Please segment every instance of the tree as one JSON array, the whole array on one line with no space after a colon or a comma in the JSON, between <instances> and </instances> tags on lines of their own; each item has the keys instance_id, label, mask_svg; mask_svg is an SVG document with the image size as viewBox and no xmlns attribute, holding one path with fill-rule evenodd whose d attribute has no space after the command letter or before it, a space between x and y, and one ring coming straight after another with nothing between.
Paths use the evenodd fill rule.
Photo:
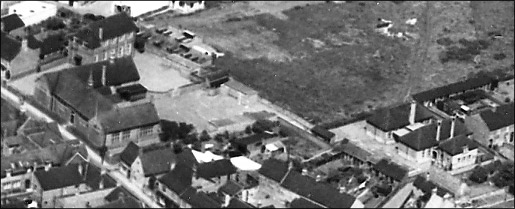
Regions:
<instances>
[{"instance_id":1,"label":"tree","mask_svg":"<svg viewBox=\"0 0 515 209\"><path fill-rule=\"evenodd\" d=\"M223 143L224 141L224 136L221 134L216 134L214 138L214 140L220 143Z\"/></svg>"},{"instance_id":2,"label":"tree","mask_svg":"<svg viewBox=\"0 0 515 209\"><path fill-rule=\"evenodd\" d=\"M476 183L482 183L486 181L488 177L488 171L484 168L480 166L479 166L475 168L474 169L472 173L469 177L470 180Z\"/></svg>"},{"instance_id":3,"label":"tree","mask_svg":"<svg viewBox=\"0 0 515 209\"><path fill-rule=\"evenodd\" d=\"M252 134L252 130L251 126L247 126L245 129L245 133L248 134Z\"/></svg>"},{"instance_id":4,"label":"tree","mask_svg":"<svg viewBox=\"0 0 515 209\"><path fill-rule=\"evenodd\" d=\"M206 130L203 130L201 133L200 138L199 136L200 141L205 142L205 141L209 141L211 138L211 137Z\"/></svg>"},{"instance_id":5,"label":"tree","mask_svg":"<svg viewBox=\"0 0 515 209\"><path fill-rule=\"evenodd\" d=\"M198 136L196 133L194 133L187 135L183 140L184 144L192 144L198 141L199 141Z\"/></svg>"}]
</instances>

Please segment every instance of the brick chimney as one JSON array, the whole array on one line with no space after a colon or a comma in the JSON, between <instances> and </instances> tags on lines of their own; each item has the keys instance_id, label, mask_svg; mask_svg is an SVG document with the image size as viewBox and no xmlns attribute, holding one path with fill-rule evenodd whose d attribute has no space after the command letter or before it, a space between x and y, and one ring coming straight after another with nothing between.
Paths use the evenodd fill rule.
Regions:
<instances>
[{"instance_id":1,"label":"brick chimney","mask_svg":"<svg viewBox=\"0 0 515 209\"><path fill-rule=\"evenodd\" d=\"M436 137L436 141L440 141L441 133L441 128L442 122L443 121L439 120L437 122L437 130Z\"/></svg>"},{"instance_id":2,"label":"brick chimney","mask_svg":"<svg viewBox=\"0 0 515 209\"><path fill-rule=\"evenodd\" d=\"M416 103L413 99L411 102L410 109L409 122L410 124L414 124L415 122L416 107Z\"/></svg>"},{"instance_id":3,"label":"brick chimney","mask_svg":"<svg viewBox=\"0 0 515 209\"><path fill-rule=\"evenodd\" d=\"M102 68L102 74L101 81L103 86L106 86L106 69L107 69L106 65L103 65Z\"/></svg>"},{"instance_id":4,"label":"brick chimney","mask_svg":"<svg viewBox=\"0 0 515 209\"><path fill-rule=\"evenodd\" d=\"M90 72L87 83L88 85L88 87L92 88L94 86L93 75L92 71L90 71Z\"/></svg>"},{"instance_id":5,"label":"brick chimney","mask_svg":"<svg viewBox=\"0 0 515 209\"><path fill-rule=\"evenodd\" d=\"M103 38L103 28L100 27L99 30L99 38L102 42Z\"/></svg>"},{"instance_id":6,"label":"brick chimney","mask_svg":"<svg viewBox=\"0 0 515 209\"><path fill-rule=\"evenodd\" d=\"M453 138L455 133L456 119L456 115L453 115L451 121L452 119L451 123L451 127L450 134L449 138Z\"/></svg>"},{"instance_id":7,"label":"brick chimney","mask_svg":"<svg viewBox=\"0 0 515 209\"><path fill-rule=\"evenodd\" d=\"M81 176L84 174L84 169L82 164L78 164L78 171Z\"/></svg>"}]
</instances>

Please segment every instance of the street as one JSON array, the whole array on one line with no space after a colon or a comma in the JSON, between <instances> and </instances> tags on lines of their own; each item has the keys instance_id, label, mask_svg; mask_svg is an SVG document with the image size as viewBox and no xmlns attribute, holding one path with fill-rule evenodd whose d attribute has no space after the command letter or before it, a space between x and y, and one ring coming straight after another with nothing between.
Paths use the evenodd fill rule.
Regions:
<instances>
[{"instance_id":1,"label":"street","mask_svg":"<svg viewBox=\"0 0 515 209\"><path fill-rule=\"evenodd\" d=\"M131 183L129 179L124 176L117 170L117 166L109 164L106 161L102 166L101 158L97 152L93 151L89 146L85 145L87 149L90 162L96 165L109 171L107 174L114 179L130 192L137 197L147 205L153 208L163 208L159 205L151 198L145 194L144 194L142 190ZM39 118L44 119L48 122L56 121L38 109L31 105L27 103L20 104L21 100L14 94L3 87L1 87L1 96L19 105L21 110L27 111L32 115ZM66 130L66 128L61 124L59 124L59 129L64 137L71 139L77 139L78 137Z\"/></svg>"}]
</instances>

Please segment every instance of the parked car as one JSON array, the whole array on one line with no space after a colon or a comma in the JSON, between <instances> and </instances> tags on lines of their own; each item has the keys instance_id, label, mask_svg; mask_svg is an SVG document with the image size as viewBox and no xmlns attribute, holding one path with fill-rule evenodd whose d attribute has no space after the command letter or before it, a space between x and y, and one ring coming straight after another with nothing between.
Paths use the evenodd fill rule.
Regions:
<instances>
[{"instance_id":1,"label":"parked car","mask_svg":"<svg viewBox=\"0 0 515 209\"><path fill-rule=\"evenodd\" d=\"M157 33L161 34L167 30L167 28L165 27L160 27L162 28L158 28L154 31Z\"/></svg>"},{"instance_id":2,"label":"parked car","mask_svg":"<svg viewBox=\"0 0 515 209\"><path fill-rule=\"evenodd\" d=\"M153 40L153 45L157 47L161 47L161 46L164 42L164 40L155 40L154 42Z\"/></svg>"},{"instance_id":3,"label":"parked car","mask_svg":"<svg viewBox=\"0 0 515 209\"><path fill-rule=\"evenodd\" d=\"M171 30L166 30L168 31L163 32L163 35L167 36L173 33Z\"/></svg>"}]
</instances>

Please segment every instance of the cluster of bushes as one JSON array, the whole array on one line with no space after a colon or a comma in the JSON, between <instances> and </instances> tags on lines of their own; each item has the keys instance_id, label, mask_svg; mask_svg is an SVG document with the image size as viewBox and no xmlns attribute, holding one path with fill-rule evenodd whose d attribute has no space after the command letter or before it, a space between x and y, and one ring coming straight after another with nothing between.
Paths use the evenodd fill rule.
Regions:
<instances>
[{"instance_id":1,"label":"cluster of bushes","mask_svg":"<svg viewBox=\"0 0 515 209\"><path fill-rule=\"evenodd\" d=\"M471 41L464 39L460 39L458 43L462 46L452 46L448 47L446 51L440 54L439 58L442 63L445 63L451 61L459 61L468 62L473 61L475 56L480 54L481 50L487 49L489 45L488 41L482 40L475 40ZM448 44L450 40L445 39L439 39L441 45Z\"/></svg>"}]
</instances>

